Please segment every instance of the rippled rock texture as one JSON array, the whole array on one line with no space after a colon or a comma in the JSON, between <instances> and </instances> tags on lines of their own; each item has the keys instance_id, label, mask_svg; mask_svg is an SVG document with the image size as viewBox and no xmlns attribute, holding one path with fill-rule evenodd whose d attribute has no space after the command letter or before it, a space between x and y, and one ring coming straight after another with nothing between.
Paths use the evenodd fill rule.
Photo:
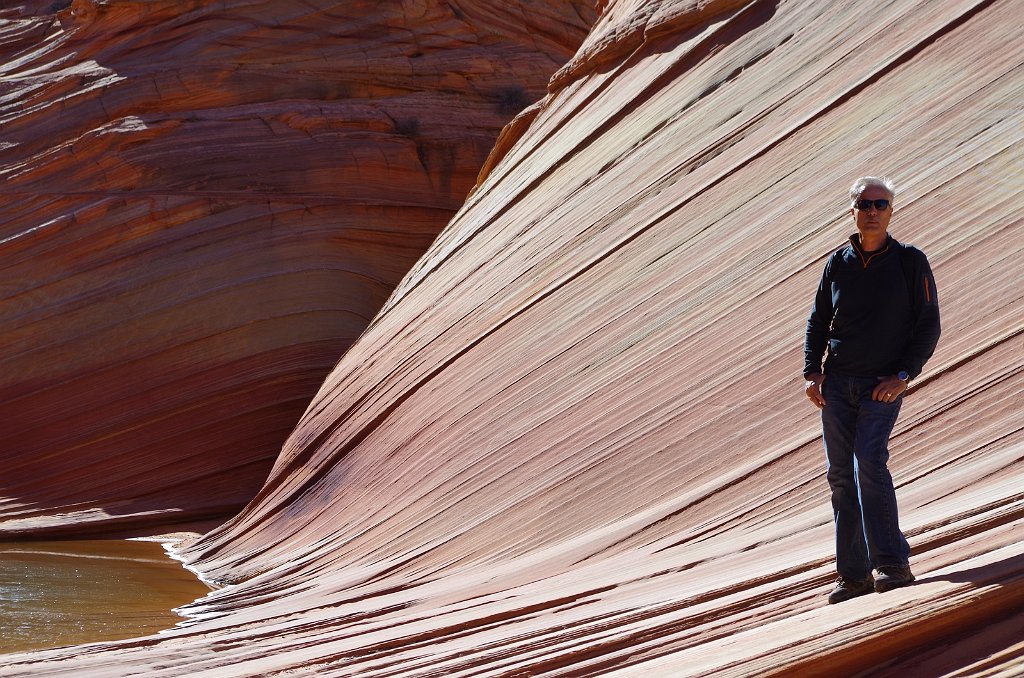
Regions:
<instances>
[{"instance_id":1,"label":"rippled rock texture","mask_svg":"<svg viewBox=\"0 0 1024 678\"><path fill-rule=\"evenodd\" d=\"M829 0L731 3L612 1L578 55L553 79L548 96L507 128L476 190L331 373L285 444L267 483L242 514L181 552L194 568L227 586L191 608L194 623L158 638L11 658L0 674L103 675L140 670L151 676L307 674L321 676L683 676L846 675L1014 675L1024 662L1024 493L1024 437L1019 406L1024 384L1024 248L1022 164L1024 77L1019 1L837 3ZM834 572L831 522L816 412L803 395L801 342L804 323L824 259L851 232L845 192L855 176L886 172L901 185L891 232L928 252L939 284L945 330L937 351L906 401L892 444L892 463L918 583L911 587L834 606L824 604Z\"/></svg>"},{"instance_id":2,"label":"rippled rock texture","mask_svg":"<svg viewBox=\"0 0 1024 678\"><path fill-rule=\"evenodd\" d=\"M0 533L79 534L234 513L258 491L285 439L327 374L461 204L501 129L516 113L543 95L550 76L573 55L595 16L588 2L413 2L79 0L20 4L0 10L0 286L0 422Z\"/></svg>"}]
</instances>

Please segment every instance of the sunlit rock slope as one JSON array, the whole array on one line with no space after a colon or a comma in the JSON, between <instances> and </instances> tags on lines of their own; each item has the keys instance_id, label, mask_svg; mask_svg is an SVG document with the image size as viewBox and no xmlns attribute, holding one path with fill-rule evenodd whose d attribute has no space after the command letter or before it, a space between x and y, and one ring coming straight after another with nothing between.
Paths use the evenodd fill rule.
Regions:
<instances>
[{"instance_id":1,"label":"sunlit rock slope","mask_svg":"<svg viewBox=\"0 0 1024 678\"><path fill-rule=\"evenodd\" d=\"M267 484L242 514L181 552L194 568L226 586L190 609L195 621L160 637L10 657L0 675L146 676L673 676L1020 675L1024 665L1024 426L1020 400L1024 385L1024 188L1022 181L1024 58L1019 0L845 2L802 0L706 3L611 1L578 55L553 80L549 97L506 130L478 188L331 373L285 444ZM802 394L800 344L811 295L826 256L851 232L845 193L853 178L864 173L889 173L901 186L891 232L928 252L938 280L945 330L938 351L908 397L892 443L892 463L918 581L915 586L834 606L824 604L833 574L831 528L816 412Z\"/></svg>"},{"instance_id":2,"label":"sunlit rock slope","mask_svg":"<svg viewBox=\"0 0 1024 678\"><path fill-rule=\"evenodd\" d=\"M544 94L549 78L577 50L595 16L588 1L519 3L281 1L79 0L3 3L0 22L0 534L80 534L234 513L258 491L285 439L325 376L463 201L500 130L516 113Z\"/></svg>"}]
</instances>

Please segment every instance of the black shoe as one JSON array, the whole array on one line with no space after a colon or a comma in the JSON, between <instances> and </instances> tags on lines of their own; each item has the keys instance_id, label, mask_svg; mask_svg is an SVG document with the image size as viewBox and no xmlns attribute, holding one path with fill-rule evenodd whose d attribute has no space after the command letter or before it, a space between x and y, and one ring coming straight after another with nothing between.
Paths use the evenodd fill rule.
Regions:
<instances>
[{"instance_id":1,"label":"black shoe","mask_svg":"<svg viewBox=\"0 0 1024 678\"><path fill-rule=\"evenodd\" d=\"M870 593L875 590L875 583L870 574L866 579L854 581L847 580L840 576L836 582L836 586L829 596L828 600L829 604L834 604L846 601L856 597Z\"/></svg>"},{"instance_id":2,"label":"black shoe","mask_svg":"<svg viewBox=\"0 0 1024 678\"><path fill-rule=\"evenodd\" d=\"M883 593L893 589L908 585L913 582L915 578L908 565L896 565L894 566L884 566L877 568L878 575L874 581L874 590L879 593Z\"/></svg>"}]
</instances>

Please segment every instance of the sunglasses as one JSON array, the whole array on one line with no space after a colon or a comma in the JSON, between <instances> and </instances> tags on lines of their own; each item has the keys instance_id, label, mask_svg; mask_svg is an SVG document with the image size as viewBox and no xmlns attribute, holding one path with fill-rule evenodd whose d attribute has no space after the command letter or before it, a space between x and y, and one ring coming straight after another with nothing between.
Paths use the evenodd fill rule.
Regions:
<instances>
[{"instance_id":1,"label":"sunglasses","mask_svg":"<svg viewBox=\"0 0 1024 678\"><path fill-rule=\"evenodd\" d=\"M855 207L859 210L864 211L869 209L873 206L878 211L883 211L889 208L890 204L890 200L886 199L877 199L873 200L865 199L860 199L855 203Z\"/></svg>"}]
</instances>

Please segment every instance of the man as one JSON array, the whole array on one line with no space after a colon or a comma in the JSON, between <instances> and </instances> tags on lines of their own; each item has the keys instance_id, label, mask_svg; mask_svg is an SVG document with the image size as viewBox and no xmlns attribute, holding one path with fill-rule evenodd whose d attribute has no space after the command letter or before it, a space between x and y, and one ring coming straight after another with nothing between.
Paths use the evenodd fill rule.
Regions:
<instances>
[{"instance_id":1,"label":"man","mask_svg":"<svg viewBox=\"0 0 1024 678\"><path fill-rule=\"evenodd\" d=\"M935 283L926 256L916 248L899 243L888 234L896 187L885 177L863 177L850 188L851 214L857 230L847 245L834 252L827 261L805 330L805 394L821 411L824 443L835 524L837 583L828 600L834 604L871 592L884 592L915 581L909 565L910 547L899 527L895 489L888 467L888 441L910 381L919 375L932 354L941 331Z\"/></svg>"}]
</instances>

